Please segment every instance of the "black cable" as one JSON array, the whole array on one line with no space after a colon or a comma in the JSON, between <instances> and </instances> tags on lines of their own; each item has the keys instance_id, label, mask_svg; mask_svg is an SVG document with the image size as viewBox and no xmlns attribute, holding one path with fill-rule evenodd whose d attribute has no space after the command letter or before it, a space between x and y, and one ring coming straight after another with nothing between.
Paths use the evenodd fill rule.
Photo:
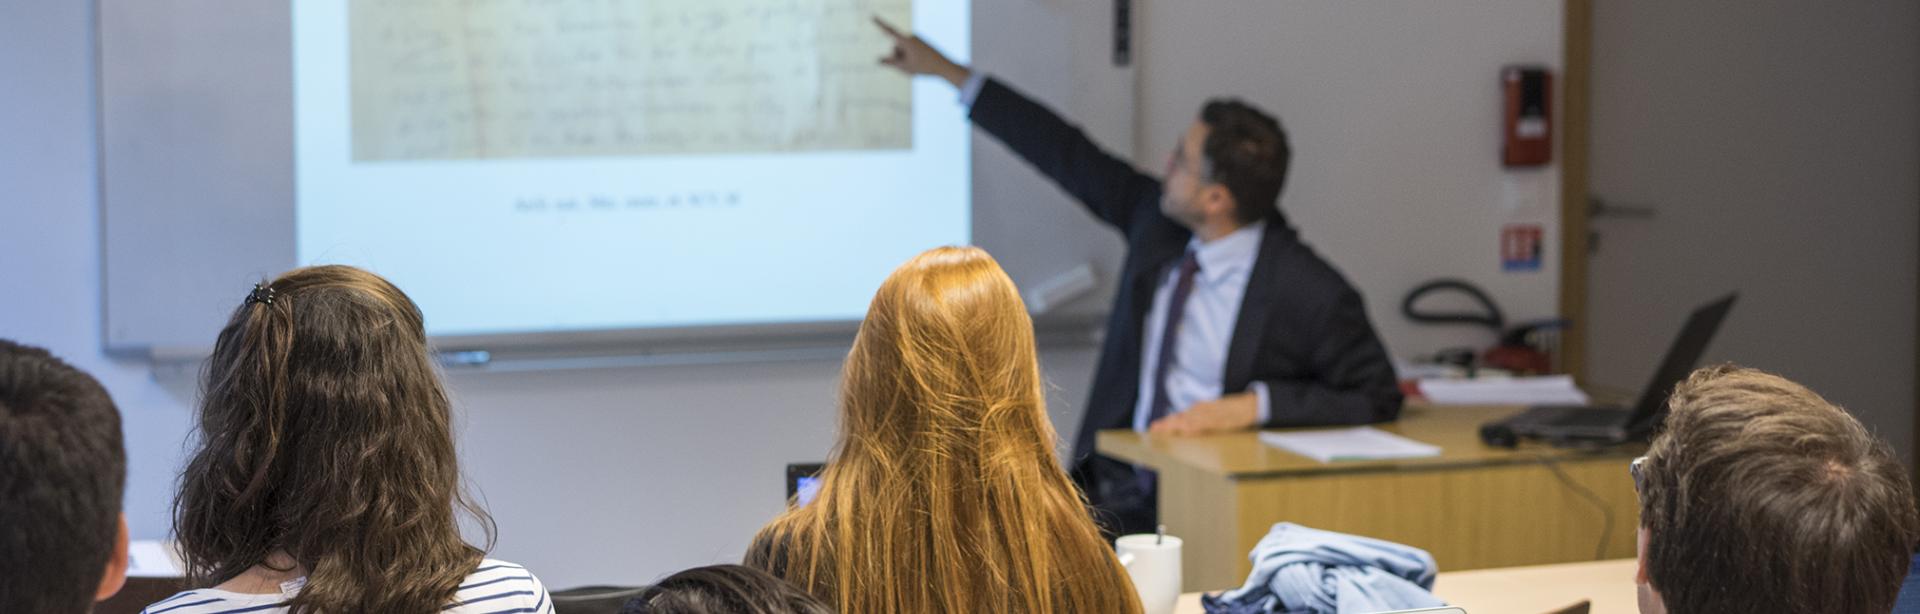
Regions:
<instances>
[{"instance_id":1,"label":"black cable","mask_svg":"<svg viewBox=\"0 0 1920 614\"><path fill-rule=\"evenodd\" d=\"M1577 495L1590 503L1602 513L1604 524L1594 557L1596 561L1605 560L1606 548L1610 541L1615 519L1613 510L1594 492L1573 480L1553 459L1544 454L1535 453L1536 459L1553 473L1560 481Z\"/></svg>"},{"instance_id":2,"label":"black cable","mask_svg":"<svg viewBox=\"0 0 1920 614\"><path fill-rule=\"evenodd\" d=\"M1489 328L1497 335L1504 334L1505 322L1504 315L1490 297L1476 285L1461 279L1445 278L1427 282L1408 292L1401 303L1402 314L1413 322L1429 324L1471 324ZM1415 303L1424 296L1442 291L1453 291L1464 295L1481 308L1481 312L1430 312L1416 309Z\"/></svg>"}]
</instances>

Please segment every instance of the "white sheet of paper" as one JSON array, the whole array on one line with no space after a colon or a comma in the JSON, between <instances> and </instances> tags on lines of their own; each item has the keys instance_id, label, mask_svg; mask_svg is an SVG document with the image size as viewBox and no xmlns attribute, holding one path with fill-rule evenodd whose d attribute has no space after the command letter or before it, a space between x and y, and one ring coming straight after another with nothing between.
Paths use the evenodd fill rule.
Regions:
<instances>
[{"instance_id":1,"label":"white sheet of paper","mask_svg":"<svg viewBox=\"0 0 1920 614\"><path fill-rule=\"evenodd\" d=\"M1435 379L1421 380L1419 384L1421 392L1431 403L1441 405L1587 405L1591 403L1589 396L1578 388L1571 377L1566 375L1551 376L1465 379Z\"/></svg>"},{"instance_id":2,"label":"white sheet of paper","mask_svg":"<svg viewBox=\"0 0 1920 614\"><path fill-rule=\"evenodd\" d=\"M127 575L131 577L178 578L184 575L182 567L171 550L165 543L155 540L138 540L129 542L129 566Z\"/></svg>"},{"instance_id":3,"label":"white sheet of paper","mask_svg":"<svg viewBox=\"0 0 1920 614\"><path fill-rule=\"evenodd\" d=\"M1442 448L1369 427L1352 428L1314 431L1264 432L1259 435L1261 442L1325 463L1345 461L1399 459L1438 456Z\"/></svg>"}]
</instances>

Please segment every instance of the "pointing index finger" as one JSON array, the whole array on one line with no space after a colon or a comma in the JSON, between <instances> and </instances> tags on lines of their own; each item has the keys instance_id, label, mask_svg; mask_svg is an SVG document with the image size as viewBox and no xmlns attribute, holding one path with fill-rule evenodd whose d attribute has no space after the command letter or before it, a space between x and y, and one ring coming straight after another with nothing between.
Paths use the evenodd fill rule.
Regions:
<instances>
[{"instance_id":1,"label":"pointing index finger","mask_svg":"<svg viewBox=\"0 0 1920 614\"><path fill-rule=\"evenodd\" d=\"M902 42L910 38L903 34L876 15L872 17L872 22L891 38L898 42Z\"/></svg>"}]
</instances>

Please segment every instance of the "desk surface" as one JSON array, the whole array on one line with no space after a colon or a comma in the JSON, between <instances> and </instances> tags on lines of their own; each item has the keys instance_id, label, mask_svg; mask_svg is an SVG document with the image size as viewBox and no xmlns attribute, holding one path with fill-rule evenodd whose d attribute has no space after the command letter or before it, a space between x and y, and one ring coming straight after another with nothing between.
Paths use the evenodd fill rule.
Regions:
<instances>
[{"instance_id":1,"label":"desk surface","mask_svg":"<svg viewBox=\"0 0 1920 614\"><path fill-rule=\"evenodd\" d=\"M1436 579L1435 594L1449 603L1463 608L1470 614L1546 614L1585 600L1591 600L1590 614L1635 614L1638 609L1634 579L1637 564L1633 558L1618 560L1440 573ZM1182 596L1175 610L1176 614L1203 614L1198 592Z\"/></svg>"},{"instance_id":2,"label":"desk surface","mask_svg":"<svg viewBox=\"0 0 1920 614\"><path fill-rule=\"evenodd\" d=\"M1129 430L1110 430L1097 433L1097 448L1101 454L1149 467L1183 466L1236 478L1377 470L1432 469L1459 466L1538 462L1541 456L1557 459L1596 455L1630 457L1639 454L1642 446L1629 445L1595 450L1564 449L1530 443L1513 450L1486 446L1477 438L1480 425L1521 411L1517 406L1436 406L1409 404L1396 422L1372 425L1381 430L1440 447L1442 451L1438 456L1414 459L1323 463L1262 443L1254 433L1244 432L1195 437L1158 437Z\"/></svg>"}]
</instances>

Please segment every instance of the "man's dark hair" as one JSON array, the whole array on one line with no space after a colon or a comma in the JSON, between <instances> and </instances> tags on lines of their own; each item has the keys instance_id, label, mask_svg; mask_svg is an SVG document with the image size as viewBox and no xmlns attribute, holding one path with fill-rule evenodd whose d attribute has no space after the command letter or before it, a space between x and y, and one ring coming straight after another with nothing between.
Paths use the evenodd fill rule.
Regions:
<instances>
[{"instance_id":1,"label":"man's dark hair","mask_svg":"<svg viewBox=\"0 0 1920 614\"><path fill-rule=\"evenodd\" d=\"M1804 387L1777 376L1750 369L1722 366L1699 370L1673 391L1663 433L1653 442L1642 471L1641 524L1648 532L1647 573L1669 611L1695 614L1750 612L1846 614L1889 612L1907 573L1917 540L1915 504L1906 472L1887 447L1851 416Z\"/></svg>"},{"instance_id":2,"label":"man's dark hair","mask_svg":"<svg viewBox=\"0 0 1920 614\"><path fill-rule=\"evenodd\" d=\"M686 570L663 579L624 605L620 614L831 614L832 610L805 592L761 570L739 565L717 565Z\"/></svg>"},{"instance_id":3,"label":"man's dark hair","mask_svg":"<svg viewBox=\"0 0 1920 614\"><path fill-rule=\"evenodd\" d=\"M1291 154L1286 133L1277 120L1256 108L1237 99L1215 99L1207 102L1199 117L1209 129L1203 147L1207 178L1224 186L1237 200L1237 220L1244 225L1278 215L1277 203L1287 176Z\"/></svg>"},{"instance_id":4,"label":"man's dark hair","mask_svg":"<svg viewBox=\"0 0 1920 614\"><path fill-rule=\"evenodd\" d=\"M52 356L48 351L0 339L0 612L24 614L80 613L89 611L117 539L125 479L126 461L119 413L106 391L95 379Z\"/></svg>"}]
</instances>

